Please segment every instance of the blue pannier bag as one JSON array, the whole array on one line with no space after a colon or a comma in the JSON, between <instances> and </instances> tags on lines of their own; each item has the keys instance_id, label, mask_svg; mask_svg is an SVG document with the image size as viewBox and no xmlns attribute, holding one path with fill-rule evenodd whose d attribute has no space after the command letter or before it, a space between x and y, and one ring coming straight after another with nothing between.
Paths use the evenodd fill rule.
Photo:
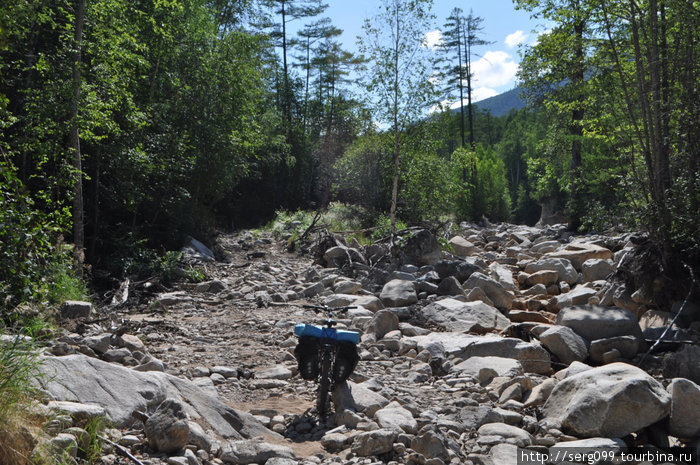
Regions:
<instances>
[{"instance_id":1,"label":"blue pannier bag","mask_svg":"<svg viewBox=\"0 0 700 465\"><path fill-rule=\"evenodd\" d=\"M339 330L322 326L307 324L296 324L294 332L297 337L310 336L320 338L336 339L340 342L349 342L353 344L359 344L359 333L355 331Z\"/></svg>"},{"instance_id":2,"label":"blue pannier bag","mask_svg":"<svg viewBox=\"0 0 700 465\"><path fill-rule=\"evenodd\" d=\"M359 341L359 333L354 331L338 330L322 326L303 324L297 324L294 331L299 340L294 352L297 361L300 374L304 380L314 380L318 377L319 369L319 358L320 342L324 339L332 339L338 342L338 347L333 368L332 377L334 383L339 383L346 380L353 372L359 360L356 346Z\"/></svg>"}]
</instances>

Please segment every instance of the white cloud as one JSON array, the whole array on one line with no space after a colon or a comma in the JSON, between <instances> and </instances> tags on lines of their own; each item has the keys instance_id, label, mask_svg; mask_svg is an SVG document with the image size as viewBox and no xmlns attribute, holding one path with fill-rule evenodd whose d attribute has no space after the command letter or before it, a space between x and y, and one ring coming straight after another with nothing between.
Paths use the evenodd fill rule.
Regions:
<instances>
[{"instance_id":1,"label":"white cloud","mask_svg":"<svg viewBox=\"0 0 700 465\"><path fill-rule=\"evenodd\" d=\"M472 64L472 69L474 76L474 83L478 83L480 87L500 87L511 83L514 81L518 68L518 64L513 61L513 57L509 54L503 51L488 51L477 61Z\"/></svg>"},{"instance_id":2,"label":"white cloud","mask_svg":"<svg viewBox=\"0 0 700 465\"><path fill-rule=\"evenodd\" d=\"M505 43L509 48L513 48L520 44L525 43L529 35L525 33L521 30L517 30L505 37Z\"/></svg>"},{"instance_id":3,"label":"white cloud","mask_svg":"<svg viewBox=\"0 0 700 465\"><path fill-rule=\"evenodd\" d=\"M494 96L500 94L496 90L488 87L478 87L473 90L472 101L477 102Z\"/></svg>"},{"instance_id":4,"label":"white cloud","mask_svg":"<svg viewBox=\"0 0 700 465\"><path fill-rule=\"evenodd\" d=\"M431 49L435 49L439 46L441 46L444 41L443 36L441 30L437 29L439 30L429 31L424 35L422 45Z\"/></svg>"}]
</instances>

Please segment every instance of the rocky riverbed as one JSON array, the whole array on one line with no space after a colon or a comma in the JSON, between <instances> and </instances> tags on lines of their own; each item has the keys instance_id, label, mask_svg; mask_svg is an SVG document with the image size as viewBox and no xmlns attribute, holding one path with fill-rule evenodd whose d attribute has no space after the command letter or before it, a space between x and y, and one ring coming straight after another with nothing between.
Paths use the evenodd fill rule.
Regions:
<instances>
[{"instance_id":1,"label":"rocky riverbed","mask_svg":"<svg viewBox=\"0 0 700 465\"><path fill-rule=\"evenodd\" d=\"M247 232L218 238L219 261L198 243L187 249L187 261L205 270L208 280L155 294L146 303L132 304L128 299L100 309L78 302L65 303L62 313L70 328L46 352L40 385L46 396L45 410L54 412L49 427L51 445L79 462L85 424L91 418L105 418L103 465L136 463L156 465L261 464L514 464L517 449L545 452L563 446L613 449L634 445L697 447L700 430L700 380L699 313L697 304L687 301L664 346L639 364L650 343L658 338L684 304L680 301L657 304L662 279L652 280L657 286L640 286L630 270L637 253L632 235L577 237L556 226L545 229L506 225L483 228L465 224L445 245L427 230L411 231L393 249L381 244L362 246L335 235L318 236L305 255L285 252L284 243ZM311 302L358 307L336 317L342 326L361 332L360 361L353 376L333 392L333 416L321 422L314 409L315 384L299 378L293 352L295 323L321 322L321 316L299 306Z\"/></svg>"}]
</instances>

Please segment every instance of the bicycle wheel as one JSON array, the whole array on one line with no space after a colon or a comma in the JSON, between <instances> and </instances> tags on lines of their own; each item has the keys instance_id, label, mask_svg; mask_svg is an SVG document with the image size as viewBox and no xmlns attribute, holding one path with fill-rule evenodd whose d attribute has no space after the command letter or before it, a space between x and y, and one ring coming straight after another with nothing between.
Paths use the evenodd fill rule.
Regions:
<instances>
[{"instance_id":1,"label":"bicycle wheel","mask_svg":"<svg viewBox=\"0 0 700 465\"><path fill-rule=\"evenodd\" d=\"M319 416L323 417L327 416L329 404L329 392L331 380L331 366L332 358L329 350L324 350L322 357L320 371L319 388L317 400L317 408Z\"/></svg>"}]
</instances>

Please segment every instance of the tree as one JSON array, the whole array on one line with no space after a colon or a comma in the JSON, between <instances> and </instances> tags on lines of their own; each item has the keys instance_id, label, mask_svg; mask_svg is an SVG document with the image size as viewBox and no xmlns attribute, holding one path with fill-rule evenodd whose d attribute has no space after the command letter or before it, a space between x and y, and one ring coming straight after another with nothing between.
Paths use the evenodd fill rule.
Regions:
<instances>
[{"instance_id":1,"label":"tree","mask_svg":"<svg viewBox=\"0 0 700 465\"><path fill-rule=\"evenodd\" d=\"M85 0L77 0L75 20L75 55L73 63L72 82L73 93L71 101L69 120L70 124L69 147L73 156L73 166L76 178L73 193L73 227L74 259L76 270L81 273L84 262L84 222L83 217L84 211L82 181L82 160L80 146L80 139L78 123L78 108L80 101L82 50L83 30L85 19Z\"/></svg>"},{"instance_id":2,"label":"tree","mask_svg":"<svg viewBox=\"0 0 700 465\"><path fill-rule=\"evenodd\" d=\"M273 22L265 25L272 28L271 36L279 41L278 45L282 50L283 81L282 96L283 111L287 126L286 130L288 135L291 129L292 121L292 113L291 109L292 101L292 93L290 85L290 75L289 70L288 55L290 47L287 31L287 24L298 19L317 16L323 12L329 6L318 0L267 0L267 5L273 9L274 14L279 15L280 19L277 23Z\"/></svg>"},{"instance_id":3,"label":"tree","mask_svg":"<svg viewBox=\"0 0 700 465\"><path fill-rule=\"evenodd\" d=\"M434 100L435 90L431 79L432 61L424 44L424 36L428 29L432 19L430 12L432 0L383 0L380 4L378 14L371 20L366 20L363 26L364 35L360 39L359 48L369 63L369 75L373 77L366 82L366 87L371 96L370 104L375 110L377 119L388 126L393 136L393 169L390 214L391 228L395 231L398 188L402 154L405 143L405 131L422 113L428 102Z\"/></svg>"},{"instance_id":4,"label":"tree","mask_svg":"<svg viewBox=\"0 0 700 465\"><path fill-rule=\"evenodd\" d=\"M546 87L546 95L540 94L551 108L555 108L563 114L568 113L570 118L568 133L570 140L569 199L569 227L576 230L580 226L584 208L582 197L583 187L581 183L583 123L586 100L586 89L585 72L592 67L588 59L588 50L592 33L589 22L593 7L584 0L517 0L517 6L533 13L535 17L542 17L557 24L549 33L540 35L538 43L526 51L520 73L521 78L529 89L534 92Z\"/></svg>"},{"instance_id":5,"label":"tree","mask_svg":"<svg viewBox=\"0 0 700 465\"><path fill-rule=\"evenodd\" d=\"M444 71L448 77L448 96L452 94L455 84L459 90L460 112L460 130L462 147L465 143L464 87L466 82L466 86L469 129L469 143L473 150L475 142L474 132L472 98L472 88L471 81L473 77L471 66L474 47L485 45L492 43L481 38L480 33L483 29L483 18L473 15L472 10L466 18L460 8L454 8L444 26L443 34L444 38L443 47L448 57L448 63ZM457 62L454 66L455 57Z\"/></svg>"},{"instance_id":6,"label":"tree","mask_svg":"<svg viewBox=\"0 0 700 465\"><path fill-rule=\"evenodd\" d=\"M323 40L324 42L340 35L342 30L333 26L330 21L330 18L323 18L308 24L304 28L297 32L299 38L295 43L302 51L302 56L296 58L301 60L300 65L305 72L304 100L302 116L302 132L306 135L308 109L309 91L309 83L312 66L311 55L312 46L317 42ZM322 50L327 50L323 47Z\"/></svg>"}]
</instances>

